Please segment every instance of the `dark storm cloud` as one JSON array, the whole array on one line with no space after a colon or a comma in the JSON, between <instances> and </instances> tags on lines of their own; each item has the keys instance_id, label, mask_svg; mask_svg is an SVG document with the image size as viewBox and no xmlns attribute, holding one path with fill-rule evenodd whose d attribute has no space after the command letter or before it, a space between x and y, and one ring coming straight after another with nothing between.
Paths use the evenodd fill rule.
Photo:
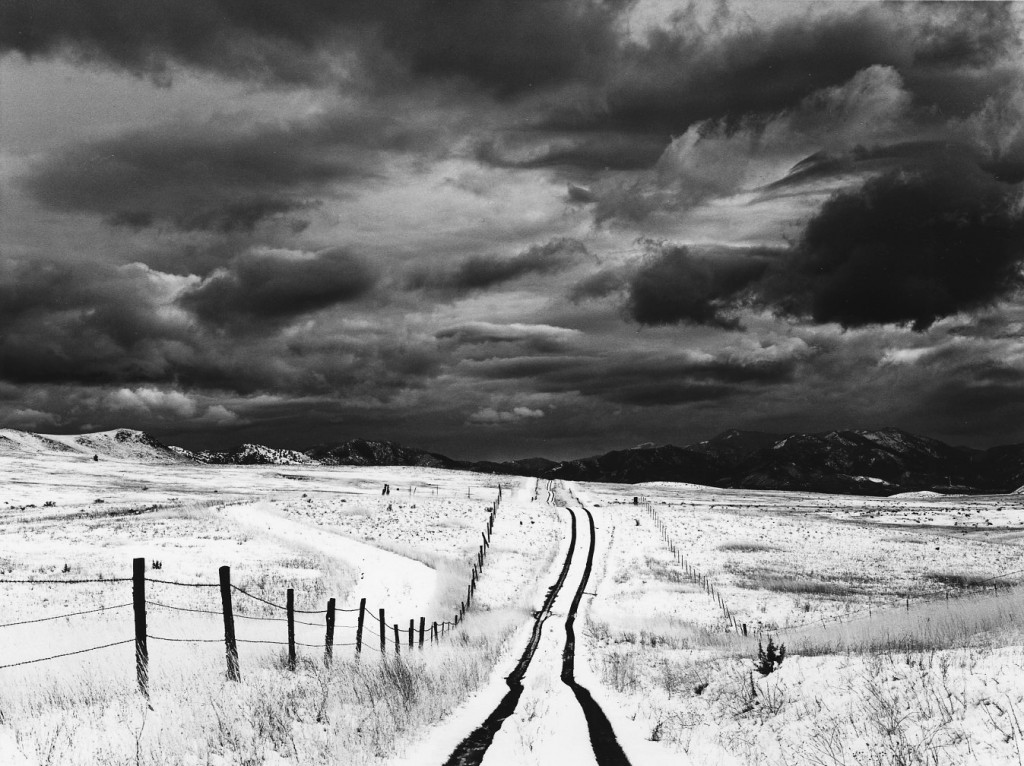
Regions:
<instances>
[{"instance_id":1,"label":"dark storm cloud","mask_svg":"<svg viewBox=\"0 0 1024 766\"><path fill-rule=\"evenodd\" d=\"M1010 89L1019 81L1019 64L1000 62L1020 45L1010 5L993 3L905 4L865 4L854 10L834 7L822 13L804 13L767 27L724 14L706 30L685 14L676 27L655 29L644 40L628 42L609 53L611 75L575 98L556 100L536 121L535 153L499 151L492 142L480 156L497 164L602 166L642 168L652 165L651 154L692 125L709 120L727 126L749 125L759 115L762 119L794 107L814 93L849 81L856 73L877 65L893 67L903 79L916 105L935 110L938 114L963 116ZM634 151L617 153L618 162L603 162L601 146L625 143L631 137ZM544 136L561 131L561 143ZM807 9L820 10L829 6L808 4Z\"/></svg>"},{"instance_id":2,"label":"dark storm cloud","mask_svg":"<svg viewBox=\"0 0 1024 766\"><path fill-rule=\"evenodd\" d=\"M202 124L173 124L129 132L96 141L74 145L51 154L31 167L21 183L39 202L62 211L100 214L111 224L139 229L160 223L185 230L248 231L264 220L317 205L317 197L333 184L363 180L378 172L382 152L424 149L431 143L429 132L397 124L391 116L368 109L354 114L332 113L290 123L238 126L235 121L217 120Z\"/></svg>"},{"instance_id":3,"label":"dark storm cloud","mask_svg":"<svg viewBox=\"0 0 1024 766\"><path fill-rule=\"evenodd\" d=\"M869 5L852 11L809 2L802 14L768 26L723 9L703 26L693 11L680 13L672 26L656 28L641 40L624 35L629 0L566 0L562 2L521 2L517 0L351 0L347 2L236 3L229 0L186 0L176 3L123 3L116 0L82 0L70 7L58 0L12 0L0 6L0 51L18 51L30 57L62 55L77 60L98 61L164 79L174 64L240 78L287 83L357 82L379 89L432 77L472 81L501 97L574 88L571 98L554 98L527 122L566 132L606 130L608 138L580 138L580 143L540 153L532 163L614 166L625 161L644 162L650 151L623 151L617 134L657 136L664 142L705 118L733 120L751 113L768 114L790 107L818 89L848 81L856 72L875 64L894 65L923 104L964 113L1012 82L1012 72L993 65L1016 40L1014 23L1007 3ZM500 162L510 161L499 152L488 155Z\"/></svg>"},{"instance_id":4,"label":"dark storm cloud","mask_svg":"<svg viewBox=\"0 0 1024 766\"><path fill-rule=\"evenodd\" d=\"M682 248L666 247L649 259L631 280L628 310L642 324L692 323L730 326L721 312L747 299L786 314L822 323L835 322L847 327L906 322L921 331L939 318L992 305L1022 286L1021 265L1024 260L1024 214L1021 188L998 181L969 162L952 163L918 172L893 172L868 180L861 188L834 195L808 223L798 243L769 260L715 256L698 259Z\"/></svg>"},{"instance_id":5,"label":"dark storm cloud","mask_svg":"<svg viewBox=\"0 0 1024 766\"><path fill-rule=\"evenodd\" d=\"M797 363L792 359L748 362L723 359L705 361L679 361L655 359L651 360L622 360L602 365L600 370L590 370L592 376L579 376L563 373L544 382L550 385L565 385L586 395L600 398L608 401L645 407L668 406L693 402L718 400L750 391L754 388L785 383L791 380Z\"/></svg>"},{"instance_id":6,"label":"dark storm cloud","mask_svg":"<svg viewBox=\"0 0 1024 766\"><path fill-rule=\"evenodd\" d=\"M468 374L493 380L530 381L534 391L563 394L575 393L609 402L647 407L665 406L720 399L740 394L754 386L775 385L791 381L800 360L795 356L767 359L732 358L726 355L715 358L689 358L671 355L647 356L627 353L612 357L566 357L558 359L527 357L466 362L464 366Z\"/></svg>"},{"instance_id":7,"label":"dark storm cloud","mask_svg":"<svg viewBox=\"0 0 1024 766\"><path fill-rule=\"evenodd\" d=\"M178 2L123 3L118 0L82 0L70 6L57 0L12 0L0 6L0 50L16 50L28 56L64 55L70 58L98 61L157 78L166 78L172 63L233 77L290 83L315 83L352 76L353 62L344 58L354 48L362 53L361 67L376 70L378 77L459 77L473 81L502 95L582 76L600 67L605 51L615 46L614 22L626 2L576 0L569 2L524 3L517 0L458 0L442 3L425 0L363 0L236 3L231 0L182 0Z\"/></svg>"},{"instance_id":8,"label":"dark storm cloud","mask_svg":"<svg viewBox=\"0 0 1024 766\"><path fill-rule=\"evenodd\" d=\"M199 285L185 292L177 302L207 323L220 324L285 321L298 315L319 310L335 304L354 300L368 293L376 283L377 275L363 259L343 249L329 249L311 255L282 252L251 252L238 257L226 267L215 271Z\"/></svg>"},{"instance_id":9,"label":"dark storm cloud","mask_svg":"<svg viewBox=\"0 0 1024 766\"><path fill-rule=\"evenodd\" d=\"M9 261L0 273L0 377L15 382L85 382L159 379L168 374L167 347L187 342L188 333L185 323L161 315L157 308L166 299L167 287L159 277L141 265L117 269L99 264L70 264L47 261L20 262Z\"/></svg>"},{"instance_id":10,"label":"dark storm cloud","mask_svg":"<svg viewBox=\"0 0 1024 766\"><path fill-rule=\"evenodd\" d=\"M453 268L421 269L416 270L408 277L407 286L411 289L432 289L462 293L489 288L534 274L548 274L564 270L577 262L589 252L579 240L571 238L557 238L541 245L535 245L512 257L486 256L472 256L463 260Z\"/></svg>"},{"instance_id":11,"label":"dark storm cloud","mask_svg":"<svg viewBox=\"0 0 1024 766\"><path fill-rule=\"evenodd\" d=\"M763 252L728 251L706 254L696 254L686 247L665 246L654 252L630 279L627 311L638 323L652 325L685 322L735 328L739 322L723 315L722 311L734 303L742 292L764 275L769 263Z\"/></svg>"},{"instance_id":12,"label":"dark storm cloud","mask_svg":"<svg viewBox=\"0 0 1024 766\"><path fill-rule=\"evenodd\" d=\"M281 335L277 326L306 311L353 298L372 287L373 273L356 257L340 251L327 251L311 256L259 254L239 258L204 281L162 273L138 264L116 267L94 263L27 262L7 261L0 266L0 379L19 384L75 384L91 386L143 384L167 384L186 389L229 391L241 393L273 392L297 396L338 392L384 398L434 369L428 354L390 337L371 338L369 342L331 336L323 339L316 327Z\"/></svg>"},{"instance_id":13,"label":"dark storm cloud","mask_svg":"<svg viewBox=\"0 0 1024 766\"><path fill-rule=\"evenodd\" d=\"M809 223L785 270L774 275L769 289L786 291L780 305L810 316L816 322L834 321L846 326L910 321L916 329L926 328L940 317L987 306L1006 296L1022 284L1020 267L1024 256L1024 213L1021 208L1021 191L972 168L947 167L913 175L893 173L868 181L861 189L834 196Z\"/></svg>"}]
</instances>

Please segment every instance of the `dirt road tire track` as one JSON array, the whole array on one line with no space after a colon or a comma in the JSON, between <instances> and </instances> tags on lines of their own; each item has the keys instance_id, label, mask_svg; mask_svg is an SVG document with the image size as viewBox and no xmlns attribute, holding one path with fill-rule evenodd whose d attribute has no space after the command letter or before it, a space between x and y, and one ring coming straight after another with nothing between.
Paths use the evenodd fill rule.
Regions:
<instances>
[{"instance_id":1,"label":"dirt road tire track","mask_svg":"<svg viewBox=\"0 0 1024 766\"><path fill-rule=\"evenodd\" d=\"M446 761L444 766L479 766L501 725L515 710L523 691L522 681L533 658L541 638L544 623L550 615L550 610L570 571L577 537L577 515L570 509L566 508L571 518L571 536L565 561L554 584L549 588L541 609L535 615L530 641L512 672L506 679L509 690L485 721L458 745ZM554 497L549 493L549 503Z\"/></svg>"},{"instance_id":2,"label":"dirt road tire track","mask_svg":"<svg viewBox=\"0 0 1024 766\"><path fill-rule=\"evenodd\" d=\"M593 516L589 510L580 503L580 508L587 514L590 530L590 542L584 572L566 618L566 643L563 652L563 662L561 680L572 689L581 707L586 719L592 745L598 766L632 766L618 742L610 722L589 691L575 680L575 637L574 624L579 605L586 589L592 570L596 546L596 529Z\"/></svg>"}]
</instances>

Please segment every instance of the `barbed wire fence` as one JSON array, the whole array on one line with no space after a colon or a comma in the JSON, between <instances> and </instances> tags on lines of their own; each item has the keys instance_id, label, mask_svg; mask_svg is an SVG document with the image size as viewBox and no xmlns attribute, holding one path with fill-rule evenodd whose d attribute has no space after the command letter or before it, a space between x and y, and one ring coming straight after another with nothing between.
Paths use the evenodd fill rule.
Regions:
<instances>
[{"instance_id":1,"label":"barbed wire fence","mask_svg":"<svg viewBox=\"0 0 1024 766\"><path fill-rule=\"evenodd\" d=\"M663 542L672 555L675 562L682 570L691 582L700 586L707 595L713 599L722 612L727 623L734 630L741 630L745 636L747 629L745 624L739 622L714 583L702 572L691 564L683 554L681 549L672 535L669 525L661 517L647 496L638 496L635 500L635 504L641 506L652 520Z\"/></svg>"},{"instance_id":2,"label":"barbed wire fence","mask_svg":"<svg viewBox=\"0 0 1024 766\"><path fill-rule=\"evenodd\" d=\"M397 623L387 624L386 610L379 607L376 619L363 597L356 608L339 608L334 598L329 598L325 609L296 609L294 588L287 588L285 603L281 604L231 583L230 566L220 566L218 582L188 582L147 576L146 558L133 558L132 577L45 579L21 578L0 578L0 585L58 586L132 584L132 601L0 623L0 630L132 608L134 619L134 636L88 647L0 665L0 670L48 662L135 643L137 687L145 697L149 697L149 641L179 644L224 644L227 679L241 681L238 644L287 647L287 668L293 671L297 668L297 648L322 649L324 663L330 665L337 647L352 648L357 660L365 649L385 656L389 651L389 632L394 639L392 649L395 655L401 655L403 642L409 651L440 643L461 625L472 606L479 579L484 569L499 508L503 499L503 489L499 483L497 497L488 509L488 518L470 568L466 594L451 620L410 619L407 630ZM149 631L149 615L153 611L220 616L223 621L223 637L178 637L155 634ZM147 598L147 584L189 590L217 590L220 596L220 610ZM286 640L238 638L235 629L235 620L286 623ZM324 628L322 644L296 641L295 625ZM235 612L234 596L249 600L279 616L255 615ZM352 641L335 641L337 631L354 631ZM347 616L341 625L337 621L339 613ZM312 621L314 614L323 621Z\"/></svg>"},{"instance_id":3,"label":"barbed wire fence","mask_svg":"<svg viewBox=\"0 0 1024 766\"><path fill-rule=\"evenodd\" d=\"M826 628L835 625L870 619L880 614L891 614L898 611L910 611L940 602L947 602L976 597L991 593L1016 587L1020 583L1012 582L1010 578L1024 576L1024 569L1019 569L972 581L969 586L956 590L946 587L923 591L907 592L900 597L902 604L877 605L869 603L861 607L830 617L818 616L799 623L780 626L758 626L758 634L770 633L784 636L804 630ZM731 629L747 637L749 631L748 624L735 614L722 595L715 583L687 560L671 532L671 527L663 520L655 507L646 496L638 496L635 502L647 512L675 560L692 582L701 586L704 591L716 601Z\"/></svg>"}]
</instances>

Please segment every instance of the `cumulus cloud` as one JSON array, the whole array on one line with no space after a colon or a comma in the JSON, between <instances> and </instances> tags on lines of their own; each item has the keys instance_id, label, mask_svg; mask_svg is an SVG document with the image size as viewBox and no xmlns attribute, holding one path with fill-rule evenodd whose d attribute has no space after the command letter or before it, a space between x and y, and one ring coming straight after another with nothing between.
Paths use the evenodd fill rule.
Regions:
<instances>
[{"instance_id":1,"label":"cumulus cloud","mask_svg":"<svg viewBox=\"0 0 1024 766\"><path fill-rule=\"evenodd\" d=\"M196 414L197 406L193 399L180 391L166 391L151 387L142 387L134 389L124 387L110 393L104 399L104 406L115 410L126 411L141 415L151 415L158 414L162 416L182 418L191 418Z\"/></svg>"},{"instance_id":2,"label":"cumulus cloud","mask_svg":"<svg viewBox=\"0 0 1024 766\"><path fill-rule=\"evenodd\" d=\"M377 275L362 258L344 249L333 248L310 254L282 251L256 250L237 257L226 267L216 270L199 284L184 292L178 300L179 304L211 324L281 321L333 305L354 300L368 293L376 283Z\"/></svg>"},{"instance_id":3,"label":"cumulus cloud","mask_svg":"<svg viewBox=\"0 0 1024 766\"><path fill-rule=\"evenodd\" d=\"M383 109L364 106L355 109L335 110L281 123L253 123L236 118L174 123L127 131L107 138L76 143L42 157L21 177L21 185L38 201L57 210L98 214L114 226L141 229L161 225L187 231L247 232L271 218L300 215L312 209L338 184L366 180L378 172L385 153L427 148L432 140L432 131L416 124L401 124Z\"/></svg>"},{"instance_id":4,"label":"cumulus cloud","mask_svg":"<svg viewBox=\"0 0 1024 766\"><path fill-rule=\"evenodd\" d=\"M627 307L629 314L639 323L651 325L685 322L731 328L738 328L738 321L723 312L736 303L742 293L765 274L770 262L764 252L726 251L699 254L686 247L665 246L656 249L630 279Z\"/></svg>"},{"instance_id":5,"label":"cumulus cloud","mask_svg":"<svg viewBox=\"0 0 1024 766\"><path fill-rule=\"evenodd\" d=\"M926 328L937 319L960 311L978 309L1008 296L1021 285L1020 267L1024 257L1024 213L1021 190L998 181L979 170L953 166L911 175L893 173L868 181L861 189L837 195L809 222L791 258L768 280L767 293L783 294L776 299L783 310L809 315L815 322L836 322L848 326L910 321L916 329Z\"/></svg>"},{"instance_id":6,"label":"cumulus cloud","mask_svg":"<svg viewBox=\"0 0 1024 766\"><path fill-rule=\"evenodd\" d=\"M785 178L786 186L851 171L853 163L838 161L833 154L854 148L864 154L863 144L872 146L907 132L906 119L911 99L894 68L875 65L857 73L847 82L812 93L795 106L766 118L752 116L732 124L716 119L696 123L671 142L650 170L617 183L607 184L597 193L596 220L600 222L619 220L639 222L658 212L675 213L696 207L703 202L765 187L770 190L784 185L776 180L781 170L792 164L794 158L814 154L813 160L791 169ZM889 167L907 152L876 150L876 159L886 159ZM865 172L870 169L863 164L856 169Z\"/></svg>"},{"instance_id":7,"label":"cumulus cloud","mask_svg":"<svg viewBox=\"0 0 1024 766\"><path fill-rule=\"evenodd\" d=\"M5 427L23 430L33 430L57 425L57 418L51 413L29 408L17 408L0 415L0 422Z\"/></svg>"},{"instance_id":8,"label":"cumulus cloud","mask_svg":"<svg viewBox=\"0 0 1024 766\"><path fill-rule=\"evenodd\" d=\"M1021 189L1001 182L966 162L915 173L890 173L867 181L862 187L837 194L809 221L799 241L787 251L766 259L721 254L698 259L685 248L664 247L639 268L630 283L628 310L640 324L693 323L732 327L736 322L722 313L746 300L819 323L836 322L846 327L905 322L922 331L941 317L988 306L1011 295L1022 284L1021 265L1024 260L1024 212Z\"/></svg>"},{"instance_id":9,"label":"cumulus cloud","mask_svg":"<svg viewBox=\"0 0 1024 766\"><path fill-rule=\"evenodd\" d=\"M224 406L224 405L210 405L201 416L195 420L196 424L209 425L220 427L221 426L240 424L242 421L238 414Z\"/></svg>"},{"instance_id":10,"label":"cumulus cloud","mask_svg":"<svg viewBox=\"0 0 1024 766\"><path fill-rule=\"evenodd\" d=\"M92 382L149 381L170 375L171 359L191 344L188 317L173 306L176 295L195 282L195 278L163 274L138 264L115 267L103 264L63 263L52 260L10 260L0 266L0 371L0 377L13 382Z\"/></svg>"}]
</instances>

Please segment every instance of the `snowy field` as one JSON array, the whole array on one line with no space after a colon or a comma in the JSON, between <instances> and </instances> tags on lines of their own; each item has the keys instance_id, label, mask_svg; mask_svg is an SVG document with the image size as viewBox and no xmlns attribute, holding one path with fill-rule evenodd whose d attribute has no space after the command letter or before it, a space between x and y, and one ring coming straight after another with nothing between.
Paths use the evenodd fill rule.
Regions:
<instances>
[{"instance_id":1,"label":"snowy field","mask_svg":"<svg viewBox=\"0 0 1024 766\"><path fill-rule=\"evenodd\" d=\"M578 496L594 511L608 543L599 557L597 595L589 604L586 649L593 673L630 719L642 724L648 736L702 764L1018 764L1024 762L1024 621L1024 550L1020 546L1024 499L1019 496L970 497L908 496L885 499L774 492L750 492L654 483L634 486L578 485ZM790 655L768 676L753 671L759 641L785 644Z\"/></svg>"},{"instance_id":2,"label":"snowy field","mask_svg":"<svg viewBox=\"0 0 1024 766\"><path fill-rule=\"evenodd\" d=\"M0 581L0 680L0 764L400 764L441 763L501 700L549 588L564 568L568 578L551 605L515 711L500 728L484 764L594 763L586 726L573 696L561 679L566 618L577 589L583 594L576 620L576 677L604 710L632 763L813 765L860 764L1021 764L1024 758L1024 563L1024 498L915 495L887 499L726 490L662 483L635 486L567 483L426 469L299 466L211 466L150 460L129 450L92 460L92 445L9 450L0 457ZM408 621L452 621L460 609L499 487L502 494L486 563L464 621L435 645L407 647ZM136 689L130 575L134 557L146 558L151 697L148 704ZM218 567L231 567L242 681L226 681ZM298 667L288 671L281 606L289 587L296 591ZM758 641L786 645L786 659L768 676L753 671ZM331 597L339 607L333 664L324 664L324 608ZM362 598L368 601L364 651L354 656L355 612ZM596 526L593 571L584 575L589 540L581 506L593 511ZM378 611L387 615L385 656L380 655ZM105 648L37 663L35 659L109 645ZM392 628L401 627L401 653L396 659ZM580 534L569 546L570 517Z\"/></svg>"},{"instance_id":3,"label":"snowy field","mask_svg":"<svg viewBox=\"0 0 1024 766\"><path fill-rule=\"evenodd\" d=\"M33 582L0 584L2 665L27 664L0 669L0 764L105 764L378 763L394 757L487 681L542 588L536 569L554 558L561 532L555 512L536 499L536 480L409 468L339 468L288 466L203 466L109 458L94 461L90 453L49 453L0 455L0 580ZM135 687L131 566L134 557L146 558L151 699L148 706ZM429 625L455 620L500 483L503 491L485 567L464 622L431 647ZM241 684L226 682L220 591L215 585L220 565L230 566L242 678ZM355 660L355 612L338 611L332 667L324 666L325 610L329 597L344 611L368 601L363 654ZM282 610L288 588L295 589L298 672L285 671L286 624ZM402 663L380 662L378 609L387 610L387 655L393 659L393 624L401 625ZM408 651L407 623L423 616L428 627L427 647ZM38 663L31 660L108 644L115 646ZM45 580L95 580L77 584L44 584Z\"/></svg>"}]
</instances>

